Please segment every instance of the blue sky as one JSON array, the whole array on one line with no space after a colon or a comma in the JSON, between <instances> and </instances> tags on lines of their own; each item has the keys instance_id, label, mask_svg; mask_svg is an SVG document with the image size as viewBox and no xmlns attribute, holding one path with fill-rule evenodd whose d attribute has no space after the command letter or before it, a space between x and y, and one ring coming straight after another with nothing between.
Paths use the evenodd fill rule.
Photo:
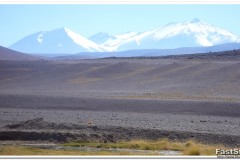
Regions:
<instances>
[{"instance_id":1,"label":"blue sky","mask_svg":"<svg viewBox=\"0 0 240 160\"><path fill-rule=\"evenodd\" d=\"M188 21L194 18L198 18L203 21L228 30L239 36L240 36L240 5L226 5L228 4L220 5L215 4L213 5L208 4L202 5L188 5L184 4L166 5L161 4L155 5L139 4L132 5L128 4L122 5L108 5L104 4L86 5L81 4L75 5L57 4L53 5L26 5L22 4L20 5L0 5L0 17L1 21L0 30L0 45L7 47L23 37L36 32L46 30L52 30L61 27L66 27L86 37L90 36L101 31L113 34L121 33L131 31L135 31L139 32L158 28L163 26L170 22L177 22Z\"/></svg>"}]
</instances>

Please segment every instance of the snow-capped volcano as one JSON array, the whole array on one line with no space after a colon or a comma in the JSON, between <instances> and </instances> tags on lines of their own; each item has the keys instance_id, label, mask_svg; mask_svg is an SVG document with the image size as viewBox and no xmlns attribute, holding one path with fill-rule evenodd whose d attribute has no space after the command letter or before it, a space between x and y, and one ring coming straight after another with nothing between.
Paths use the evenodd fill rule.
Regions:
<instances>
[{"instance_id":1,"label":"snow-capped volcano","mask_svg":"<svg viewBox=\"0 0 240 160\"><path fill-rule=\"evenodd\" d=\"M113 35L106 33L101 32L94 35L88 38L89 39L85 38L79 34L74 32L69 29L65 28L56 29L52 31L44 31L33 34L26 37L22 39L10 46L11 49L26 53L55 54L68 54L84 52L114 52L130 50L145 49L170 49L186 47L194 47L213 46L221 44L230 43L240 43L240 38L232 33L224 29L219 28L204 22L197 19L193 19L192 21L178 22L170 23L165 26L153 30L137 33L139 32L129 32L121 34Z\"/></svg>"},{"instance_id":2,"label":"snow-capped volcano","mask_svg":"<svg viewBox=\"0 0 240 160\"><path fill-rule=\"evenodd\" d=\"M211 46L226 43L240 42L238 37L232 33L226 30L218 28L194 18L192 21L188 21L180 23L170 23L163 27L150 31L148 31L132 35L123 40L119 38L113 40L109 40L104 43L103 46L112 47L119 51L129 50L134 49L170 49L184 47L190 47ZM114 36L117 37L119 36Z\"/></svg>"},{"instance_id":3,"label":"snow-capped volcano","mask_svg":"<svg viewBox=\"0 0 240 160\"><path fill-rule=\"evenodd\" d=\"M32 53L51 54L64 54L84 52L95 52L104 51L104 49L100 46L84 37L66 28L60 28L52 31L44 31L33 34L26 37L22 39L10 46L10 48L19 51L27 53Z\"/></svg>"},{"instance_id":4,"label":"snow-capped volcano","mask_svg":"<svg viewBox=\"0 0 240 160\"><path fill-rule=\"evenodd\" d=\"M172 40L176 40L176 44L177 44L182 40L183 40L183 45L185 44L186 47L197 46L211 46L219 44L226 43L234 42L238 40L238 37L228 31L211 25L201 21L197 19L194 19L191 21L180 23L173 23L169 24L162 28L158 29L152 33L153 38L157 40L166 40L164 41Z\"/></svg>"}]
</instances>

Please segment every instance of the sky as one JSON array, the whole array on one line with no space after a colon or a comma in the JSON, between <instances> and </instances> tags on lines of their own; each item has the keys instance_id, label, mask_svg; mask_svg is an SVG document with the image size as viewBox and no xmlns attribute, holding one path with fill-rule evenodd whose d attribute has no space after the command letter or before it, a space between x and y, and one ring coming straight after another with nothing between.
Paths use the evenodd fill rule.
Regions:
<instances>
[{"instance_id":1,"label":"sky","mask_svg":"<svg viewBox=\"0 0 240 160\"><path fill-rule=\"evenodd\" d=\"M48 4L42 5L12 4L8 5L0 4L0 17L1 21L0 28L0 46L8 47L12 44L28 35L41 31L50 31L57 28L66 27L86 37L93 35L99 32L106 32L110 34L117 34L131 31L140 32L159 28L171 22L178 22L189 21L195 18L197 18L205 22L230 31L240 37L240 5L221 4L212 4L194 5L178 4L172 5L156 4L152 5L148 4L123 4L119 5L107 4L68 4Z\"/></svg>"}]
</instances>

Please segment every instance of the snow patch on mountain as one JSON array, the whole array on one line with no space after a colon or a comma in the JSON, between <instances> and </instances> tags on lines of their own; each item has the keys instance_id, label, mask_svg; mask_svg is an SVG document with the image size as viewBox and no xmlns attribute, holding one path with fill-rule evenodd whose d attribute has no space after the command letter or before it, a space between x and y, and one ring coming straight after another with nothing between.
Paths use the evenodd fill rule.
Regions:
<instances>
[{"instance_id":1,"label":"snow patch on mountain","mask_svg":"<svg viewBox=\"0 0 240 160\"><path fill-rule=\"evenodd\" d=\"M69 37L71 37L74 42L81 46L82 46L92 52L93 51L102 51L101 47L100 47L95 43L85 38L79 34L76 33L67 28L64 28L65 31Z\"/></svg>"},{"instance_id":2,"label":"snow patch on mountain","mask_svg":"<svg viewBox=\"0 0 240 160\"><path fill-rule=\"evenodd\" d=\"M39 43L42 43L43 39L42 40L43 34L44 33L42 33L38 35L37 39Z\"/></svg>"}]
</instances>

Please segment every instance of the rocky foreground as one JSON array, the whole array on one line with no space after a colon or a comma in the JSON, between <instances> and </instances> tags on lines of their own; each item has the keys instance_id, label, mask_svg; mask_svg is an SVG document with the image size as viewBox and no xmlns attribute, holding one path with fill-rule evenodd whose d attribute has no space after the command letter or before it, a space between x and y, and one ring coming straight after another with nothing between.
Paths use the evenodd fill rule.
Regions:
<instances>
[{"instance_id":1,"label":"rocky foreground","mask_svg":"<svg viewBox=\"0 0 240 160\"><path fill-rule=\"evenodd\" d=\"M184 132L153 129L134 128L126 127L128 128L109 126L96 126L91 124L87 125L83 125L69 124L62 123L58 124L45 122L41 117L36 119L30 120L17 124L8 125L4 127L3 131L0 132L0 140L5 140L38 141L61 142L73 141L106 142L115 142L123 140L144 139L150 139L169 138L170 140L181 141L185 141L190 139L190 138L206 144L224 144L228 146L239 146L240 140L238 135L233 136L227 135L203 133Z\"/></svg>"}]
</instances>

